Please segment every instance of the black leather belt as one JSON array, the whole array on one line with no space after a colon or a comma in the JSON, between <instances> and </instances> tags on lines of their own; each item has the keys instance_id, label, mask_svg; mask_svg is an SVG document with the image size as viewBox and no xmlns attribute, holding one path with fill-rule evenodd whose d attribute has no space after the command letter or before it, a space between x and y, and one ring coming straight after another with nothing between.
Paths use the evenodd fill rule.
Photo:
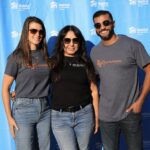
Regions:
<instances>
[{"instance_id":1,"label":"black leather belt","mask_svg":"<svg viewBox=\"0 0 150 150\"><path fill-rule=\"evenodd\" d=\"M55 108L57 107L53 108L52 106L52 109L57 111L64 112L75 112L82 109L89 104L90 104L90 102L86 102L78 106L71 106L64 108Z\"/></svg>"}]
</instances>

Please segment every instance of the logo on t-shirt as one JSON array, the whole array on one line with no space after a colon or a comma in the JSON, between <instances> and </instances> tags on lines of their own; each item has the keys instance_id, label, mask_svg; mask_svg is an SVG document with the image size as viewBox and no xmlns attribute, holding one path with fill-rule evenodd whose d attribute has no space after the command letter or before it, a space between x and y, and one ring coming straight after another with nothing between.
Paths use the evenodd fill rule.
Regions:
<instances>
[{"instance_id":1,"label":"logo on t-shirt","mask_svg":"<svg viewBox=\"0 0 150 150\"><path fill-rule=\"evenodd\" d=\"M117 64L122 62L122 60L99 60L99 58L96 62L96 65L101 68L102 67L104 67L106 65L113 64Z\"/></svg>"}]
</instances>

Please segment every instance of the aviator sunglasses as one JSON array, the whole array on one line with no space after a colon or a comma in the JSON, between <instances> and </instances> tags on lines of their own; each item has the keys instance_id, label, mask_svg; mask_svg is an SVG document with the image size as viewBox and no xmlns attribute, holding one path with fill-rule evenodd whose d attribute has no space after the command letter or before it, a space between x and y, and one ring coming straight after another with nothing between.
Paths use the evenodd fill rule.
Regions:
<instances>
[{"instance_id":1,"label":"aviator sunglasses","mask_svg":"<svg viewBox=\"0 0 150 150\"><path fill-rule=\"evenodd\" d=\"M102 25L102 23L105 27L110 25L114 22L107 20L106 20L101 23L95 23L94 26L96 29L100 29Z\"/></svg>"},{"instance_id":2,"label":"aviator sunglasses","mask_svg":"<svg viewBox=\"0 0 150 150\"><path fill-rule=\"evenodd\" d=\"M32 34L36 34L38 31L39 35L43 35L44 34L43 30L31 29L29 29L30 33Z\"/></svg>"},{"instance_id":3,"label":"aviator sunglasses","mask_svg":"<svg viewBox=\"0 0 150 150\"><path fill-rule=\"evenodd\" d=\"M78 44L79 43L79 39L77 38L69 39L71 38L64 38L63 42L64 40L64 44L70 44L71 40L73 43L74 44Z\"/></svg>"}]
</instances>

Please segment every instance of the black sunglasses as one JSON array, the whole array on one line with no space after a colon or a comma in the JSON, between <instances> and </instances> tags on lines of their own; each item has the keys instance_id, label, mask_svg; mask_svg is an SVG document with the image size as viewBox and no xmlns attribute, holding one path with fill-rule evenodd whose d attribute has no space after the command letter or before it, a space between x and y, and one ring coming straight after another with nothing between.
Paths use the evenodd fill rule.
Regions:
<instances>
[{"instance_id":1,"label":"black sunglasses","mask_svg":"<svg viewBox=\"0 0 150 150\"><path fill-rule=\"evenodd\" d=\"M63 42L64 40L64 44L70 44L71 40L73 43L74 44L78 44L79 43L79 39L77 38L69 39L71 38L64 38Z\"/></svg>"},{"instance_id":2,"label":"black sunglasses","mask_svg":"<svg viewBox=\"0 0 150 150\"><path fill-rule=\"evenodd\" d=\"M94 26L96 29L100 29L102 25L102 23L105 27L110 25L114 22L107 20L106 20L101 23L95 23Z\"/></svg>"},{"instance_id":3,"label":"black sunglasses","mask_svg":"<svg viewBox=\"0 0 150 150\"><path fill-rule=\"evenodd\" d=\"M30 33L32 34L36 34L38 31L39 35L44 35L44 31L42 30L33 29L29 29Z\"/></svg>"}]
</instances>

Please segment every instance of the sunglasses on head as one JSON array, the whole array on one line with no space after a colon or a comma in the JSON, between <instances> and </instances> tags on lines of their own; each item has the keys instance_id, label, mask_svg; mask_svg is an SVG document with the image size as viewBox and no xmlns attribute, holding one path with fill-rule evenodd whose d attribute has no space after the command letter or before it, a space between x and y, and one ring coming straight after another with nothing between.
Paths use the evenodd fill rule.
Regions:
<instances>
[{"instance_id":1,"label":"sunglasses on head","mask_svg":"<svg viewBox=\"0 0 150 150\"><path fill-rule=\"evenodd\" d=\"M102 23L105 27L110 25L114 22L107 20L106 20L101 23L95 23L94 26L96 29L100 29L102 25Z\"/></svg>"},{"instance_id":2,"label":"sunglasses on head","mask_svg":"<svg viewBox=\"0 0 150 150\"><path fill-rule=\"evenodd\" d=\"M44 34L43 30L31 29L29 29L30 33L32 34L36 34L38 31L39 35L43 35Z\"/></svg>"},{"instance_id":3,"label":"sunglasses on head","mask_svg":"<svg viewBox=\"0 0 150 150\"><path fill-rule=\"evenodd\" d=\"M79 43L79 39L77 38L69 39L71 38L64 38L63 42L64 40L64 44L70 44L71 40L73 43L74 44L78 44Z\"/></svg>"}]
</instances>

